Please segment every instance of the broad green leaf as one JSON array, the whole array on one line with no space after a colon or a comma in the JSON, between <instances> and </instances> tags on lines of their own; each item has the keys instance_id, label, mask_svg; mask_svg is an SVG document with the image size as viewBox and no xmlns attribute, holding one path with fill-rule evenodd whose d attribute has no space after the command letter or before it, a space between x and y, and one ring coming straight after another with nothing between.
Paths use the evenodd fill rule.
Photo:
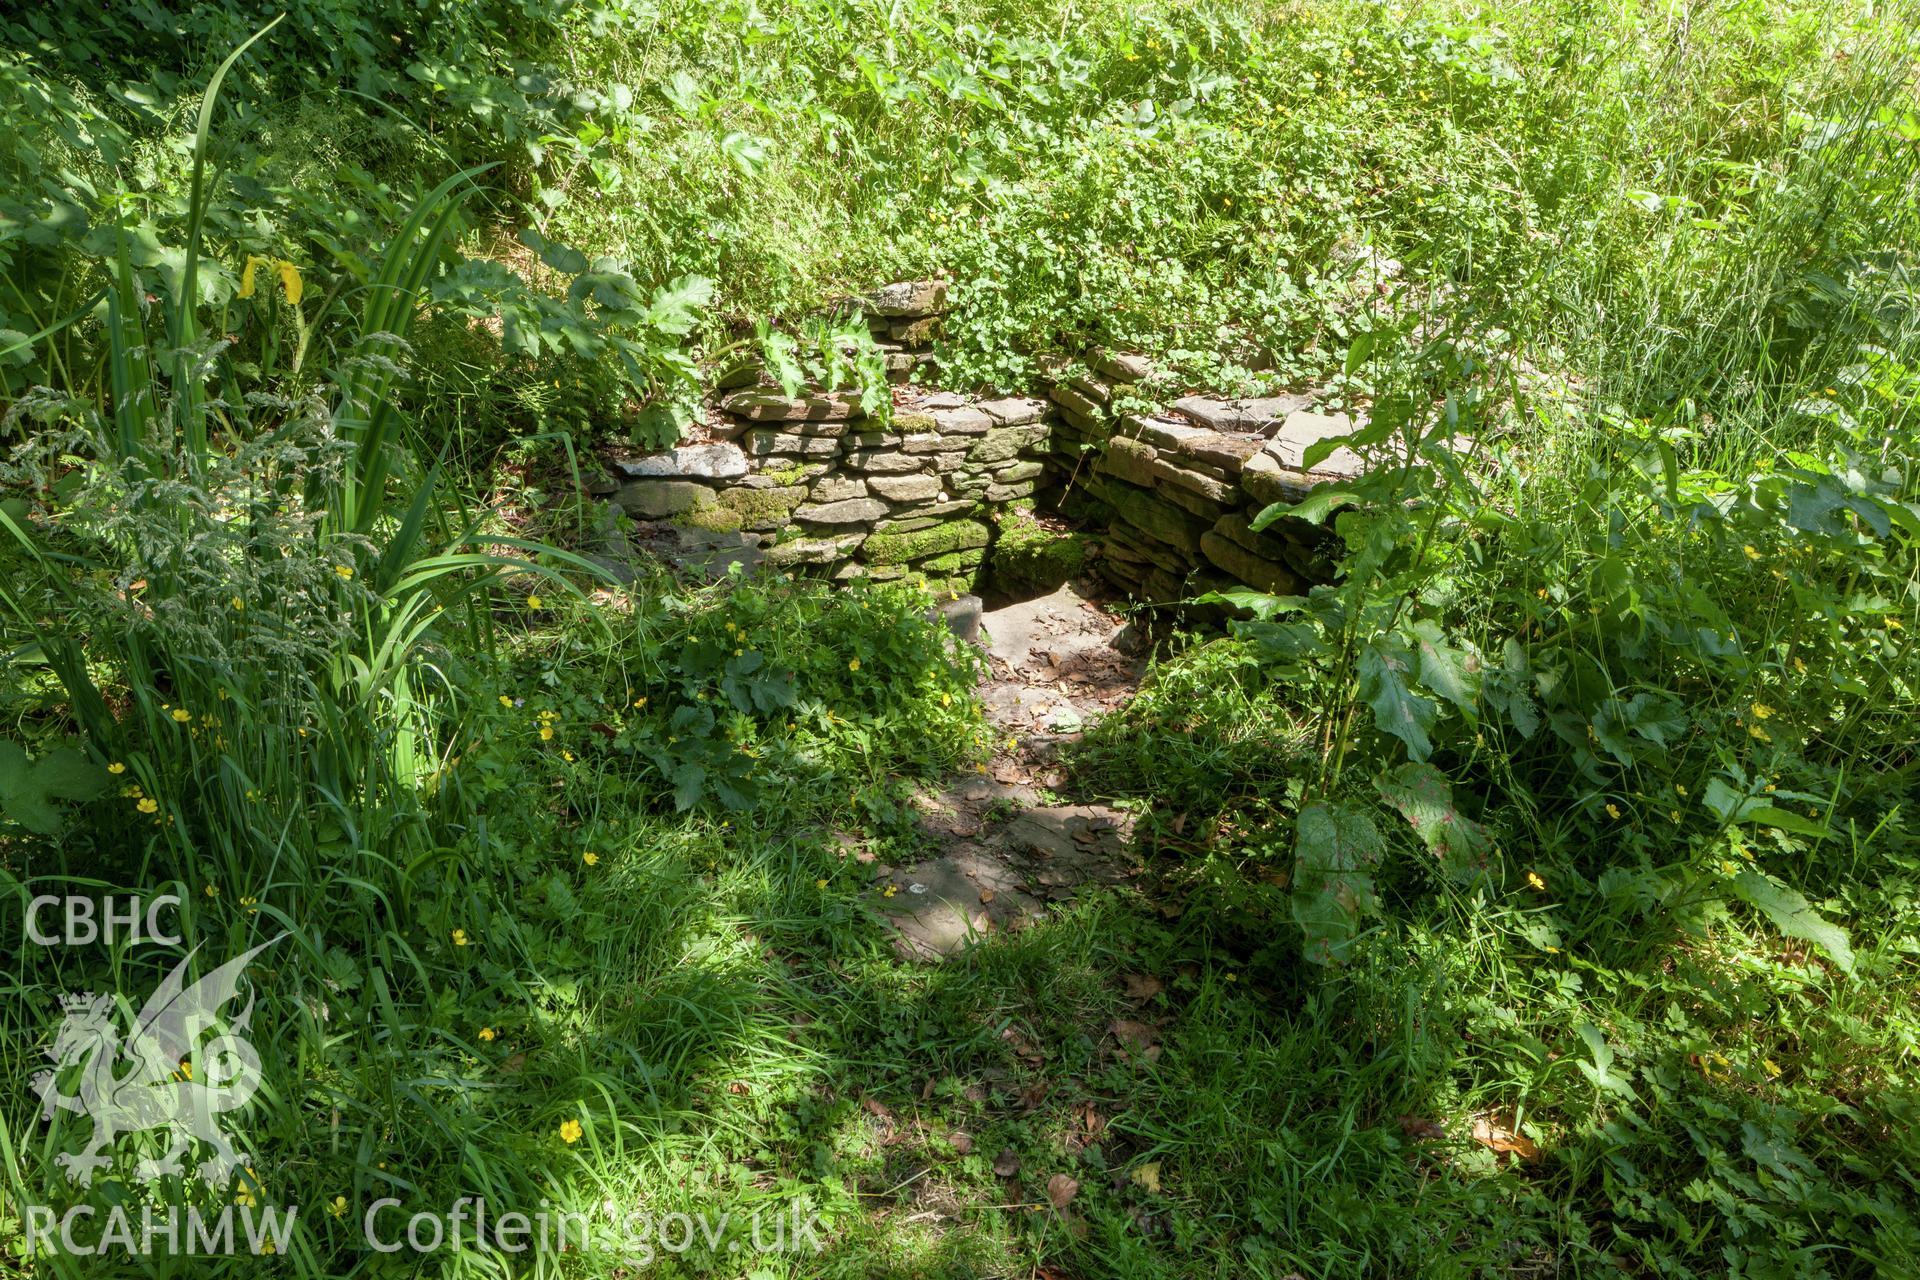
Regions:
<instances>
[{"instance_id":1,"label":"broad green leaf","mask_svg":"<svg viewBox=\"0 0 1920 1280\"><path fill-rule=\"evenodd\" d=\"M1413 761L1425 761L1432 753L1429 731L1437 718L1437 704L1411 690L1407 678L1412 668L1412 655L1396 637L1390 637L1370 640L1362 650L1357 663L1360 696L1373 711L1376 725L1382 732L1401 739Z\"/></svg>"},{"instance_id":2,"label":"broad green leaf","mask_svg":"<svg viewBox=\"0 0 1920 1280\"><path fill-rule=\"evenodd\" d=\"M1257 532L1263 530L1282 517L1292 517L1316 524L1324 522L1328 516L1341 507L1359 501L1359 496L1353 489L1332 485L1323 485L1316 488L1303 500L1294 504L1271 504L1255 516L1250 527Z\"/></svg>"},{"instance_id":3,"label":"broad green leaf","mask_svg":"<svg viewBox=\"0 0 1920 1280\"><path fill-rule=\"evenodd\" d=\"M1315 964L1339 963L1358 934L1361 918L1378 910L1370 873L1382 856L1383 842L1370 817L1347 806L1318 801L1303 806L1296 825L1295 865L1291 901L1291 912L1304 933L1305 957Z\"/></svg>"},{"instance_id":4,"label":"broad green leaf","mask_svg":"<svg viewBox=\"0 0 1920 1280\"><path fill-rule=\"evenodd\" d=\"M1418 683L1427 690L1454 704L1469 720L1477 719L1480 678L1477 661L1468 654L1447 644L1439 623L1425 618L1409 628L1417 659Z\"/></svg>"},{"instance_id":5,"label":"broad green leaf","mask_svg":"<svg viewBox=\"0 0 1920 1280\"><path fill-rule=\"evenodd\" d=\"M535 229L528 226L519 233L520 241L534 251L543 263L554 270L570 276L578 276L588 270L589 261L585 254L577 249L548 239Z\"/></svg>"},{"instance_id":6,"label":"broad green leaf","mask_svg":"<svg viewBox=\"0 0 1920 1280\"><path fill-rule=\"evenodd\" d=\"M1735 893L1762 913L1784 934L1813 943L1828 952L1843 971L1851 975L1854 967L1854 956L1847 932L1818 913L1802 894L1749 867L1741 872L1732 881Z\"/></svg>"},{"instance_id":7,"label":"broad green leaf","mask_svg":"<svg viewBox=\"0 0 1920 1280\"><path fill-rule=\"evenodd\" d=\"M1407 820L1453 881L1468 882L1485 872L1491 842L1482 826L1460 814L1452 799L1451 786L1443 774L1430 764L1410 762L1374 780L1377 791Z\"/></svg>"},{"instance_id":8,"label":"broad green leaf","mask_svg":"<svg viewBox=\"0 0 1920 1280\"><path fill-rule=\"evenodd\" d=\"M1596 1086L1638 1101L1637 1095L1628 1081L1611 1070L1614 1054L1602 1031L1591 1023L1581 1022L1576 1030L1592 1057L1592 1062L1575 1062L1580 1070Z\"/></svg>"},{"instance_id":9,"label":"broad green leaf","mask_svg":"<svg viewBox=\"0 0 1920 1280\"><path fill-rule=\"evenodd\" d=\"M672 777L676 810L685 811L694 807L704 793L707 773L705 766L690 761L681 764L673 770Z\"/></svg>"}]
</instances>

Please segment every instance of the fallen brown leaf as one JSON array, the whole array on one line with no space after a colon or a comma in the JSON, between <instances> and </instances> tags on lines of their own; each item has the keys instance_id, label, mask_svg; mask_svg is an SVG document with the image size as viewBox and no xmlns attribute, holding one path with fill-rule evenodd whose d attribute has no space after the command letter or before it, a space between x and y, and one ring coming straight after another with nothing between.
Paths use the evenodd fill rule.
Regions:
<instances>
[{"instance_id":1,"label":"fallen brown leaf","mask_svg":"<svg viewBox=\"0 0 1920 1280\"><path fill-rule=\"evenodd\" d=\"M1470 1132L1474 1141L1499 1154L1515 1156L1525 1162L1536 1162L1541 1156L1540 1150L1533 1141L1507 1127L1507 1117L1496 1114L1475 1118Z\"/></svg>"},{"instance_id":2,"label":"fallen brown leaf","mask_svg":"<svg viewBox=\"0 0 1920 1280\"><path fill-rule=\"evenodd\" d=\"M1128 998L1138 1001L1142 1001L1150 999L1164 990L1164 982L1157 977L1143 974L1126 974L1121 978Z\"/></svg>"},{"instance_id":3,"label":"fallen brown leaf","mask_svg":"<svg viewBox=\"0 0 1920 1280\"><path fill-rule=\"evenodd\" d=\"M1147 1055L1157 1046L1157 1030L1149 1024L1127 1019L1118 1019L1111 1024L1110 1030L1128 1052Z\"/></svg>"},{"instance_id":4,"label":"fallen brown leaf","mask_svg":"<svg viewBox=\"0 0 1920 1280\"><path fill-rule=\"evenodd\" d=\"M1002 1151L994 1160L992 1168L995 1175L1002 1178L1010 1178L1017 1174L1020 1168L1020 1162L1018 1156L1010 1147Z\"/></svg>"},{"instance_id":5,"label":"fallen brown leaf","mask_svg":"<svg viewBox=\"0 0 1920 1280\"><path fill-rule=\"evenodd\" d=\"M1080 1187L1078 1181L1063 1173L1052 1175L1047 1184L1047 1192L1049 1201L1056 1210L1064 1209L1076 1197Z\"/></svg>"},{"instance_id":6,"label":"fallen brown leaf","mask_svg":"<svg viewBox=\"0 0 1920 1280\"><path fill-rule=\"evenodd\" d=\"M1161 1190L1159 1175L1161 1165L1157 1162L1149 1162L1136 1167L1130 1174L1132 1182L1150 1193L1158 1194Z\"/></svg>"},{"instance_id":7,"label":"fallen brown leaf","mask_svg":"<svg viewBox=\"0 0 1920 1280\"><path fill-rule=\"evenodd\" d=\"M955 1131L948 1136L948 1141L960 1155L967 1155L971 1153L974 1146L973 1141L969 1135L963 1131Z\"/></svg>"}]
</instances>

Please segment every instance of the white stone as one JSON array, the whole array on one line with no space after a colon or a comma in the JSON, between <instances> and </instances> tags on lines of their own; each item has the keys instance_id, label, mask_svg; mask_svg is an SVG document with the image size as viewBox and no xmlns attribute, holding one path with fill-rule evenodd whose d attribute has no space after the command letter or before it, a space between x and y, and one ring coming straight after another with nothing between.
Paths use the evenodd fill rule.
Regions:
<instances>
[{"instance_id":1,"label":"white stone","mask_svg":"<svg viewBox=\"0 0 1920 1280\"><path fill-rule=\"evenodd\" d=\"M679 478L734 479L747 475L748 465L746 455L737 445L726 443L709 443L676 447L664 452L613 460L611 466L626 479L660 478L664 479Z\"/></svg>"}]
</instances>

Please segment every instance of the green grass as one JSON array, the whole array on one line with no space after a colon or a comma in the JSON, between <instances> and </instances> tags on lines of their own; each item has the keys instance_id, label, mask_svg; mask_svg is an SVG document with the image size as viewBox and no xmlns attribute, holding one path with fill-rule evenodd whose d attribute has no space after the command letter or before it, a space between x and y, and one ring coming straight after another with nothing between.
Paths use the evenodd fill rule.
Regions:
<instances>
[{"instance_id":1,"label":"green grass","mask_svg":"<svg viewBox=\"0 0 1920 1280\"><path fill-rule=\"evenodd\" d=\"M371 1204L731 1212L718 1247L652 1259L658 1275L1907 1276L1920 1269L1914 714L1920 197L1911 13L1743 2L1660 12L1546 0L1467 6L1179 3L454 4L319 0L211 74L257 27L241 3L0 17L0 439L9 447L0 502L0 879L22 905L36 892L178 892L185 944L224 958L284 932L253 973L263 1089L235 1119L252 1171L236 1184L102 1182L96 1202L299 1205L284 1257L22 1258L25 1206L75 1200L54 1158L86 1140L79 1116L46 1122L25 1083L46 1062L64 991L117 991L134 1008L177 958L164 946L37 947L1 912L0 1243L11 1271L60 1276L421 1275L419 1260L361 1247ZM951 386L1027 387L1045 361L1122 344L1167 370L1139 398L1312 385L1412 442L1331 519L1350 547L1339 579L1307 602L1260 602L1232 637L1181 636L1157 656L1139 698L1076 746L1061 791L1133 811L1149 873L936 968L895 959L865 883L924 852L908 798L984 757L975 675L911 591L766 581L612 588L566 552L581 514L561 501L586 447L616 433L660 439L710 369L762 320L788 335L841 295L933 271L954 282L943 367ZM424 1274L615 1276L621 1252L506 1258L466 1243L428 1261ZM743 1215L795 1205L825 1222L821 1255L757 1256Z\"/></svg>"}]
</instances>

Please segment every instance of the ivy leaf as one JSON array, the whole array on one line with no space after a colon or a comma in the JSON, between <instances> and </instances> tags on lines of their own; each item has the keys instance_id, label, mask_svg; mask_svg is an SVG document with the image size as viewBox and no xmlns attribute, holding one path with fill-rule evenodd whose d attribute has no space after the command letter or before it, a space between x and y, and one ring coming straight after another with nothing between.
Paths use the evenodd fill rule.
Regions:
<instances>
[{"instance_id":1,"label":"ivy leaf","mask_svg":"<svg viewBox=\"0 0 1920 1280\"><path fill-rule=\"evenodd\" d=\"M1360 697L1373 709L1376 725L1381 731L1401 739L1413 761L1425 761L1432 753L1429 731L1437 719L1437 707L1432 701L1413 692L1405 679L1412 667L1412 655L1397 637L1369 640L1361 652L1357 664Z\"/></svg>"},{"instance_id":2,"label":"ivy leaf","mask_svg":"<svg viewBox=\"0 0 1920 1280\"><path fill-rule=\"evenodd\" d=\"M1847 932L1818 913L1802 894L1749 867L1740 872L1731 883L1735 893L1766 916L1783 934L1814 943L1826 951L1845 973L1852 975L1854 968L1854 956Z\"/></svg>"},{"instance_id":3,"label":"ivy leaf","mask_svg":"<svg viewBox=\"0 0 1920 1280\"><path fill-rule=\"evenodd\" d=\"M1370 817L1349 807L1316 801L1303 807L1296 824L1295 864L1290 911L1303 932L1305 957L1315 964L1334 964L1342 960L1358 933L1361 918L1377 910L1371 873L1383 854L1382 838Z\"/></svg>"}]
</instances>

